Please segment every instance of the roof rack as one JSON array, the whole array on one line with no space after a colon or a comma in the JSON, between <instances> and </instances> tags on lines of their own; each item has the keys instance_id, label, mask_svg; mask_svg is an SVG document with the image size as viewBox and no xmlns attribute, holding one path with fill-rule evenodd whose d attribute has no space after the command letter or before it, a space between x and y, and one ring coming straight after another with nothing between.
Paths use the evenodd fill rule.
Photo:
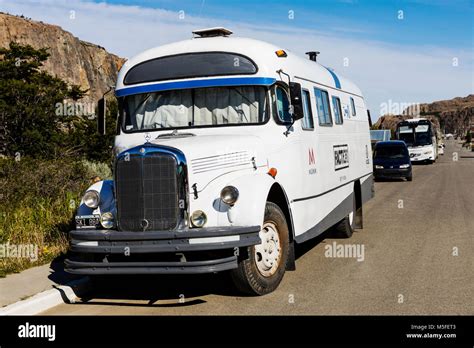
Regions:
<instances>
[{"instance_id":1,"label":"roof rack","mask_svg":"<svg viewBox=\"0 0 474 348\"><path fill-rule=\"evenodd\" d=\"M222 27L214 27L212 28L207 28L203 29L195 30L192 32L195 38L196 37L204 38L209 37L214 37L221 36L226 37L234 33L230 30Z\"/></svg>"}]
</instances>

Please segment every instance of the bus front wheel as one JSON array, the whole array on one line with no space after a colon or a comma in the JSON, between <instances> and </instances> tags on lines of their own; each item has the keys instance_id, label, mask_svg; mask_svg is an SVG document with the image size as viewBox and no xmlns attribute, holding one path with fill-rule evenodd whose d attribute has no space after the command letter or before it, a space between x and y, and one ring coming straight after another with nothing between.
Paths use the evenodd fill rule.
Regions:
<instances>
[{"instance_id":1,"label":"bus front wheel","mask_svg":"<svg viewBox=\"0 0 474 348\"><path fill-rule=\"evenodd\" d=\"M240 261L237 268L231 271L231 276L234 283L238 289L242 292L253 295L265 295L275 290L280 283L284 275L289 255L289 231L285 216L279 206L271 202L266 202L264 220L260 234L261 244L255 245L248 248L248 258Z\"/></svg>"}]
</instances>

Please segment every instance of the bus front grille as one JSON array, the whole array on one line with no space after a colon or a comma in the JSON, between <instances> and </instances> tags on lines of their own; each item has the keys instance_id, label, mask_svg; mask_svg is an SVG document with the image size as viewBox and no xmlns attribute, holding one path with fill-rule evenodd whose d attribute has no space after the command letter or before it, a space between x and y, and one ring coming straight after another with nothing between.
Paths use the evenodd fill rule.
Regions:
<instances>
[{"instance_id":1,"label":"bus front grille","mask_svg":"<svg viewBox=\"0 0 474 348\"><path fill-rule=\"evenodd\" d=\"M118 229L126 231L170 230L177 227L179 215L178 204L177 164L175 159L170 155L158 153L153 153L143 156L130 156L119 159L116 166L116 176L115 180L116 188L117 213Z\"/></svg>"}]
</instances>

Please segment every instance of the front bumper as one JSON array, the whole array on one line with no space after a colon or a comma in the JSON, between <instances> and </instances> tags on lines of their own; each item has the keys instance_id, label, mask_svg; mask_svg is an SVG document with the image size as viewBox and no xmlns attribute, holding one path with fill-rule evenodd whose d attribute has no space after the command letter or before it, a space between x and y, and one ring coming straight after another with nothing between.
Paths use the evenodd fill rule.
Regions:
<instances>
[{"instance_id":1,"label":"front bumper","mask_svg":"<svg viewBox=\"0 0 474 348\"><path fill-rule=\"evenodd\" d=\"M415 154L417 155L411 154L410 157L411 162L420 162L425 161L434 160L434 155L432 154Z\"/></svg>"},{"instance_id":2,"label":"front bumper","mask_svg":"<svg viewBox=\"0 0 474 348\"><path fill-rule=\"evenodd\" d=\"M403 178L408 177L412 175L412 169L410 168L406 168L400 169L402 168L395 168L391 169L374 169L373 173L375 178Z\"/></svg>"},{"instance_id":3,"label":"front bumper","mask_svg":"<svg viewBox=\"0 0 474 348\"><path fill-rule=\"evenodd\" d=\"M109 230L76 230L70 231L70 255L65 261L65 270L69 273L86 275L101 274L176 274L205 273L216 272L236 268L239 254L235 252L236 248L246 247L261 243L259 235L260 226L231 227L213 227L198 229L189 229L178 231L160 231L132 232Z\"/></svg>"}]
</instances>

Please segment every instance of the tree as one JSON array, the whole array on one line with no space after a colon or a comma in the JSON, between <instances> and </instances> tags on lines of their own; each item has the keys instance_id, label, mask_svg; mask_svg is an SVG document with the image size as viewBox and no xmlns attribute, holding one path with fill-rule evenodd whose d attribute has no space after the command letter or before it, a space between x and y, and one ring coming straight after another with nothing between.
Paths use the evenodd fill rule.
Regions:
<instances>
[{"instance_id":1,"label":"tree","mask_svg":"<svg viewBox=\"0 0 474 348\"><path fill-rule=\"evenodd\" d=\"M97 123L95 118L84 118L79 122L75 122L74 127L74 132L71 133L73 148L80 149L81 154L85 155L86 158L90 160L102 162L109 162L111 159L111 150L116 132L116 120L118 112L118 105L115 98L110 98L107 102L106 127L106 135L104 136L97 133Z\"/></svg>"},{"instance_id":2,"label":"tree","mask_svg":"<svg viewBox=\"0 0 474 348\"><path fill-rule=\"evenodd\" d=\"M59 78L54 77L40 69L49 56L48 48L35 49L29 45L23 46L12 41L8 48L0 48L0 119L3 124L6 147L4 154L12 156L17 153L36 158L55 158L63 156L65 152L72 150L69 143L70 132L68 132L73 126L73 122L64 115L56 113L56 105L68 99L75 101L81 99L86 91L81 90L79 86L70 86Z\"/></svg>"}]
</instances>

